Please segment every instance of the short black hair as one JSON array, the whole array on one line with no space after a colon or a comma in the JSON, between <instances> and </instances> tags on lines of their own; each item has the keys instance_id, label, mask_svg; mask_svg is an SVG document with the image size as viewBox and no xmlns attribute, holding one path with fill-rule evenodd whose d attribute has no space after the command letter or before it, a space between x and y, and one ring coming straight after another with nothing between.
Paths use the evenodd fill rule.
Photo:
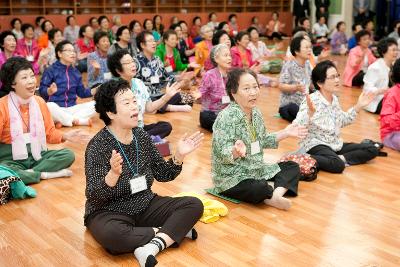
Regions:
<instances>
[{"instance_id":1,"label":"short black hair","mask_svg":"<svg viewBox=\"0 0 400 267\"><path fill-rule=\"evenodd\" d=\"M79 32L79 36L80 38L84 38L84 35L83 35L86 31L87 28L92 26L88 25L90 24L85 24L81 26Z\"/></svg>"},{"instance_id":2,"label":"short black hair","mask_svg":"<svg viewBox=\"0 0 400 267\"><path fill-rule=\"evenodd\" d=\"M169 29L172 30L174 30L175 31L177 27L181 27L179 23L174 24L170 25Z\"/></svg>"},{"instance_id":3,"label":"short black hair","mask_svg":"<svg viewBox=\"0 0 400 267\"><path fill-rule=\"evenodd\" d=\"M249 32L245 31L241 31L236 35L235 40L236 44L237 43L242 40L243 37L247 35L249 37L250 37L249 34Z\"/></svg>"},{"instance_id":4,"label":"short black hair","mask_svg":"<svg viewBox=\"0 0 400 267\"><path fill-rule=\"evenodd\" d=\"M52 25L54 29L54 25L50 20L46 20L42 22L44 23L41 24L41 28L43 32L47 32L45 30L45 26L46 22L50 22Z\"/></svg>"},{"instance_id":5,"label":"short black hair","mask_svg":"<svg viewBox=\"0 0 400 267\"><path fill-rule=\"evenodd\" d=\"M360 23L354 23L352 26L352 31L355 31L357 26L358 26L358 25L362 27L362 24Z\"/></svg>"},{"instance_id":6,"label":"short black hair","mask_svg":"<svg viewBox=\"0 0 400 267\"><path fill-rule=\"evenodd\" d=\"M297 37L293 39L290 44L290 51L293 56L296 56L296 52L300 52L301 47L301 43L303 40L307 40L303 37Z\"/></svg>"},{"instance_id":7,"label":"short black hair","mask_svg":"<svg viewBox=\"0 0 400 267\"><path fill-rule=\"evenodd\" d=\"M37 16L35 19L35 24L38 26L42 26L40 25L39 24L42 19L45 19L45 17L41 16Z\"/></svg>"},{"instance_id":8,"label":"short black hair","mask_svg":"<svg viewBox=\"0 0 400 267\"><path fill-rule=\"evenodd\" d=\"M369 18L367 19L365 19L362 24L363 28L365 29L368 23L372 22L373 24L373 20Z\"/></svg>"},{"instance_id":9,"label":"short black hair","mask_svg":"<svg viewBox=\"0 0 400 267\"><path fill-rule=\"evenodd\" d=\"M130 32L133 32L134 27L137 23L138 24L141 26L140 22L137 20L132 20L129 24L129 28Z\"/></svg>"},{"instance_id":10,"label":"short black hair","mask_svg":"<svg viewBox=\"0 0 400 267\"><path fill-rule=\"evenodd\" d=\"M55 35L57 32L61 32L62 35L62 31L61 30L57 28L55 28L51 29L48 33L48 39L52 42L53 42Z\"/></svg>"},{"instance_id":11,"label":"short black hair","mask_svg":"<svg viewBox=\"0 0 400 267\"><path fill-rule=\"evenodd\" d=\"M94 43L96 46L99 42L101 38L106 37L108 38L108 34L106 32L99 30L100 31L96 31L96 33L95 33L93 38L94 42Z\"/></svg>"},{"instance_id":12,"label":"short black hair","mask_svg":"<svg viewBox=\"0 0 400 267\"><path fill-rule=\"evenodd\" d=\"M301 25L303 25L306 20L310 21L311 20L307 17L302 17L304 18L300 18L299 23Z\"/></svg>"},{"instance_id":13,"label":"short black hair","mask_svg":"<svg viewBox=\"0 0 400 267\"><path fill-rule=\"evenodd\" d=\"M231 41L231 47L233 44L232 40L228 33L224 30L217 30L213 36L212 39L212 44L213 46L219 44L220 39L223 35L227 35Z\"/></svg>"},{"instance_id":14,"label":"short black hair","mask_svg":"<svg viewBox=\"0 0 400 267\"><path fill-rule=\"evenodd\" d=\"M228 21L229 21L234 17L238 18L237 17L237 15L233 13L228 16Z\"/></svg>"},{"instance_id":15,"label":"short black hair","mask_svg":"<svg viewBox=\"0 0 400 267\"><path fill-rule=\"evenodd\" d=\"M21 30L24 35L27 29L28 30L30 27L33 31L34 29L33 25L28 23L24 23L23 25L22 23Z\"/></svg>"},{"instance_id":16,"label":"short black hair","mask_svg":"<svg viewBox=\"0 0 400 267\"><path fill-rule=\"evenodd\" d=\"M251 22L254 23L255 19L259 17L256 16L254 16L251 18Z\"/></svg>"},{"instance_id":17,"label":"short black hair","mask_svg":"<svg viewBox=\"0 0 400 267\"><path fill-rule=\"evenodd\" d=\"M117 71L122 72L122 66L121 62L120 62L123 57L124 56L128 54L129 55L130 55L127 49L119 49L121 50L117 50L116 52L109 55L108 54L107 61L107 65L109 70L115 78L116 77L120 77L120 75Z\"/></svg>"},{"instance_id":18,"label":"short black hair","mask_svg":"<svg viewBox=\"0 0 400 267\"><path fill-rule=\"evenodd\" d=\"M122 34L124 30L128 30L129 32L129 30L128 26L124 25L120 26L117 30L116 35L116 41L120 41L120 37Z\"/></svg>"},{"instance_id":19,"label":"short black hair","mask_svg":"<svg viewBox=\"0 0 400 267\"><path fill-rule=\"evenodd\" d=\"M346 23L343 21L339 21L336 26L336 29L339 31L340 26Z\"/></svg>"},{"instance_id":20,"label":"short black hair","mask_svg":"<svg viewBox=\"0 0 400 267\"><path fill-rule=\"evenodd\" d=\"M165 31L163 34L163 42L164 42L169 39L170 36L173 35L177 36L177 33L173 30L170 29L170 30Z\"/></svg>"},{"instance_id":21,"label":"short black hair","mask_svg":"<svg viewBox=\"0 0 400 267\"><path fill-rule=\"evenodd\" d=\"M22 23L21 19L17 18L13 18L10 23L11 27L14 28L14 24L18 21L22 24Z\"/></svg>"},{"instance_id":22,"label":"short black hair","mask_svg":"<svg viewBox=\"0 0 400 267\"><path fill-rule=\"evenodd\" d=\"M181 19L178 23L179 25L184 24L187 26L187 25L186 21L182 20Z\"/></svg>"},{"instance_id":23,"label":"short black hair","mask_svg":"<svg viewBox=\"0 0 400 267\"><path fill-rule=\"evenodd\" d=\"M13 89L12 86L14 83L15 78L17 75L19 71L31 69L33 71L34 71L32 65L26 58L22 57L10 57L3 65L0 71L0 79L2 84L1 91L7 95L10 91L14 91L14 87Z\"/></svg>"},{"instance_id":24,"label":"short black hair","mask_svg":"<svg viewBox=\"0 0 400 267\"><path fill-rule=\"evenodd\" d=\"M156 25L155 21L157 17L161 17L160 18L162 21L162 16L158 14L156 14L153 18L152 23L153 21L153 30L157 31L156 26ZM163 34L164 30L164 25L161 23L159 27L161 28L159 30L161 35Z\"/></svg>"},{"instance_id":25,"label":"short black hair","mask_svg":"<svg viewBox=\"0 0 400 267\"><path fill-rule=\"evenodd\" d=\"M58 52L62 52L64 48L65 45L69 44L73 46L73 44L67 40L64 40L62 41L56 45L55 50L55 55L57 60L59 60L60 59L58 55Z\"/></svg>"},{"instance_id":26,"label":"short black hair","mask_svg":"<svg viewBox=\"0 0 400 267\"><path fill-rule=\"evenodd\" d=\"M202 20L201 19L199 16L195 16L192 21L192 22L194 25L197 19L198 19Z\"/></svg>"},{"instance_id":27,"label":"short black hair","mask_svg":"<svg viewBox=\"0 0 400 267\"><path fill-rule=\"evenodd\" d=\"M0 47L3 52L4 50L4 41L7 36L11 36L14 37L15 41L17 42L17 41L16 37L12 31L4 31L0 33Z\"/></svg>"},{"instance_id":28,"label":"short black hair","mask_svg":"<svg viewBox=\"0 0 400 267\"><path fill-rule=\"evenodd\" d=\"M279 12L275 11L271 13L273 14L271 15L276 14L279 19Z\"/></svg>"},{"instance_id":29,"label":"short black hair","mask_svg":"<svg viewBox=\"0 0 400 267\"><path fill-rule=\"evenodd\" d=\"M152 22L153 25L153 23L151 19L146 18L143 23L143 29L146 30L148 30L146 28L146 24L148 21ZM154 25L153 26L154 28Z\"/></svg>"},{"instance_id":30,"label":"short black hair","mask_svg":"<svg viewBox=\"0 0 400 267\"><path fill-rule=\"evenodd\" d=\"M318 83L323 83L326 81L327 75L327 70L331 68L333 68L337 69L335 65L332 61L328 60L326 60L321 62L320 62L316 65L312 71L311 77L314 87L316 90L320 90Z\"/></svg>"},{"instance_id":31,"label":"short black hair","mask_svg":"<svg viewBox=\"0 0 400 267\"><path fill-rule=\"evenodd\" d=\"M225 25L228 25L229 26L228 22L224 21L223 21L219 23L217 28L215 29L220 30L222 30Z\"/></svg>"},{"instance_id":32,"label":"short black hair","mask_svg":"<svg viewBox=\"0 0 400 267\"><path fill-rule=\"evenodd\" d=\"M387 52L389 47L393 45L399 46L398 45L397 41L393 38L384 38L380 40L377 45L377 50L380 56L383 57Z\"/></svg>"},{"instance_id":33,"label":"short black hair","mask_svg":"<svg viewBox=\"0 0 400 267\"><path fill-rule=\"evenodd\" d=\"M153 36L153 34L149 31L142 31L136 38L137 46L141 52L143 50L141 46L142 42L144 44L146 40L146 36L149 35L149 36Z\"/></svg>"},{"instance_id":34,"label":"short black hair","mask_svg":"<svg viewBox=\"0 0 400 267\"><path fill-rule=\"evenodd\" d=\"M257 84L259 84L256 73L249 69L239 68L233 68L233 69L229 71L227 76L226 91L232 101L234 101L233 93L234 94L236 94L238 90L239 86L240 77L247 73L253 76L257 82Z\"/></svg>"},{"instance_id":35,"label":"short black hair","mask_svg":"<svg viewBox=\"0 0 400 267\"><path fill-rule=\"evenodd\" d=\"M71 18L75 18L76 17L72 15L68 15L70 16L67 16L66 21L67 25L70 25L69 21Z\"/></svg>"},{"instance_id":36,"label":"short black hair","mask_svg":"<svg viewBox=\"0 0 400 267\"><path fill-rule=\"evenodd\" d=\"M254 30L258 31L256 32L259 33L258 29L255 27L252 26L248 28L247 31L249 34L250 36L250 33Z\"/></svg>"},{"instance_id":37,"label":"short black hair","mask_svg":"<svg viewBox=\"0 0 400 267\"><path fill-rule=\"evenodd\" d=\"M93 20L96 19L98 21L97 17L91 17L89 20L89 24L91 25Z\"/></svg>"},{"instance_id":38,"label":"short black hair","mask_svg":"<svg viewBox=\"0 0 400 267\"><path fill-rule=\"evenodd\" d=\"M394 64L392 68L392 72L391 77L392 82L396 84L400 83L400 59L397 59Z\"/></svg>"},{"instance_id":39,"label":"short black hair","mask_svg":"<svg viewBox=\"0 0 400 267\"><path fill-rule=\"evenodd\" d=\"M100 26L101 24L101 22L105 19L109 22L110 21L107 16L103 15L98 17L98 22Z\"/></svg>"},{"instance_id":40,"label":"short black hair","mask_svg":"<svg viewBox=\"0 0 400 267\"><path fill-rule=\"evenodd\" d=\"M94 96L95 104L95 109L98 114L99 112L99 117L104 121L105 125L110 125L112 120L108 117L107 112L111 112L115 114L117 113L115 100L115 96L120 92L122 93L131 90L130 86L128 82L122 79L111 79L100 86Z\"/></svg>"},{"instance_id":41,"label":"short black hair","mask_svg":"<svg viewBox=\"0 0 400 267\"><path fill-rule=\"evenodd\" d=\"M356 40L357 44L358 44L362 37L367 36L365 35L371 36L370 32L366 30L362 30L357 33L355 35Z\"/></svg>"},{"instance_id":42,"label":"short black hair","mask_svg":"<svg viewBox=\"0 0 400 267\"><path fill-rule=\"evenodd\" d=\"M214 12L212 12L208 14L208 19L211 20L211 18L214 14L215 15L217 14Z\"/></svg>"}]
</instances>

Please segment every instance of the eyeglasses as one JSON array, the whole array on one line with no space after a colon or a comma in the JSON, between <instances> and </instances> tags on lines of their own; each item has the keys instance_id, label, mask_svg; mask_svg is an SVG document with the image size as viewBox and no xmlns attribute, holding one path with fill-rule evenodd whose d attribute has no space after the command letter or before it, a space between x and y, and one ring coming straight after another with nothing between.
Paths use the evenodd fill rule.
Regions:
<instances>
[{"instance_id":1,"label":"eyeglasses","mask_svg":"<svg viewBox=\"0 0 400 267\"><path fill-rule=\"evenodd\" d=\"M62 50L62 52L65 52L71 54L76 53L76 51L74 50Z\"/></svg>"},{"instance_id":2,"label":"eyeglasses","mask_svg":"<svg viewBox=\"0 0 400 267\"><path fill-rule=\"evenodd\" d=\"M155 39L149 39L144 41L147 43L155 43L156 42Z\"/></svg>"},{"instance_id":3,"label":"eyeglasses","mask_svg":"<svg viewBox=\"0 0 400 267\"><path fill-rule=\"evenodd\" d=\"M130 61L126 62L121 62L122 65L126 65L135 64L135 61Z\"/></svg>"},{"instance_id":4,"label":"eyeglasses","mask_svg":"<svg viewBox=\"0 0 400 267\"><path fill-rule=\"evenodd\" d=\"M337 75L333 75L326 77L326 79L331 80L335 79L339 79L340 78L340 74L335 74Z\"/></svg>"}]
</instances>

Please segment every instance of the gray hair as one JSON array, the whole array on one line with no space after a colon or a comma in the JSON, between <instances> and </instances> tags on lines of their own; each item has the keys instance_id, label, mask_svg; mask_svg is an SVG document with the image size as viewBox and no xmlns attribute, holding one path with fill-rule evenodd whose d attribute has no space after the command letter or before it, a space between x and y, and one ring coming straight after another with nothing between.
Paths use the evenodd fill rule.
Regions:
<instances>
[{"instance_id":1,"label":"gray hair","mask_svg":"<svg viewBox=\"0 0 400 267\"><path fill-rule=\"evenodd\" d=\"M212 28L208 25L203 25L200 29L200 33L203 34L204 34L204 32L208 29L212 30Z\"/></svg>"},{"instance_id":2,"label":"gray hair","mask_svg":"<svg viewBox=\"0 0 400 267\"><path fill-rule=\"evenodd\" d=\"M292 37L292 39L299 37L303 37L309 34L305 31L299 31L295 33Z\"/></svg>"},{"instance_id":3,"label":"gray hair","mask_svg":"<svg viewBox=\"0 0 400 267\"><path fill-rule=\"evenodd\" d=\"M219 44L217 45L216 45L211 49L210 56L211 63L216 67L217 65L217 61L216 63L215 59L219 54L220 56L221 50L222 52L225 48L226 49L230 50L228 46L224 44Z\"/></svg>"}]
</instances>

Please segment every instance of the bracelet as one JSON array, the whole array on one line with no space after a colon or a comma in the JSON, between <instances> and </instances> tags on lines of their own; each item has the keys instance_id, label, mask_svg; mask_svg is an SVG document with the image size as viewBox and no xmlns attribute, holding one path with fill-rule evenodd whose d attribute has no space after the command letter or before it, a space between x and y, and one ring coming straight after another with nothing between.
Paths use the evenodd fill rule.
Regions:
<instances>
[{"instance_id":1,"label":"bracelet","mask_svg":"<svg viewBox=\"0 0 400 267\"><path fill-rule=\"evenodd\" d=\"M175 156L175 154L172 158L173 163L176 165L177 165L181 166L183 163L183 161L178 161Z\"/></svg>"}]
</instances>

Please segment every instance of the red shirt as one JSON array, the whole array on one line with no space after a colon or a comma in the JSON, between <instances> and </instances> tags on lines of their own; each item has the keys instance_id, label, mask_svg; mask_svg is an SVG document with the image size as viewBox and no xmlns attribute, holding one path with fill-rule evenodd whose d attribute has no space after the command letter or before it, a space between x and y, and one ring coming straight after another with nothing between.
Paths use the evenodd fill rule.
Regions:
<instances>
[{"instance_id":1,"label":"red shirt","mask_svg":"<svg viewBox=\"0 0 400 267\"><path fill-rule=\"evenodd\" d=\"M391 133L396 131L400 131L400 84L396 84L396 85L389 89L385 95L383 100L381 113L380 114L380 120L381 128L380 130L381 138L382 142L386 136Z\"/></svg>"},{"instance_id":2,"label":"red shirt","mask_svg":"<svg viewBox=\"0 0 400 267\"><path fill-rule=\"evenodd\" d=\"M165 62L169 62L169 64L175 72L176 69L176 66L174 56L172 55L170 56L166 55L165 58Z\"/></svg>"},{"instance_id":3,"label":"red shirt","mask_svg":"<svg viewBox=\"0 0 400 267\"><path fill-rule=\"evenodd\" d=\"M76 42L77 48L79 49L80 53L90 53L95 51L95 47L94 42L92 39L90 40L88 45L85 43L84 38L79 38Z\"/></svg>"}]
</instances>

